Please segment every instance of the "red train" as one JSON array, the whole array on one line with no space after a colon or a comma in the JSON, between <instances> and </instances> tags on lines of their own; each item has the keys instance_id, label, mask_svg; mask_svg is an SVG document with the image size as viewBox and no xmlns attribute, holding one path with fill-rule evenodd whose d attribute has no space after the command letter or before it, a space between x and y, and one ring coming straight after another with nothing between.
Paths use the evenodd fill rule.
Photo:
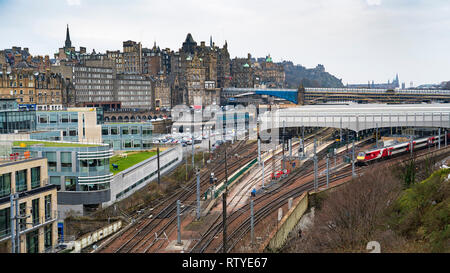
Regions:
<instances>
[{"instance_id":1,"label":"red train","mask_svg":"<svg viewBox=\"0 0 450 273\"><path fill-rule=\"evenodd\" d=\"M357 163L362 165L369 163L373 161L377 161L393 157L393 156L407 152L410 152L410 142L399 143L394 145L381 148L377 148L365 151L366 152L360 152L357 157ZM440 136L436 136L425 137L419 139L413 140L413 151L427 147L437 145ZM441 142L445 141L445 134L441 134ZM450 133L447 134L447 139L450 140Z\"/></svg>"}]
</instances>

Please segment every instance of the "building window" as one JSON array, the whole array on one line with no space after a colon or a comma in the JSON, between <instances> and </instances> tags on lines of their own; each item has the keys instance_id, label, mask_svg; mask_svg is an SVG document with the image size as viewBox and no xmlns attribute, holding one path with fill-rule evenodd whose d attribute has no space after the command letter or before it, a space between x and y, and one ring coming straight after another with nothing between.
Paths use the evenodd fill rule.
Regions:
<instances>
[{"instance_id":1,"label":"building window","mask_svg":"<svg viewBox=\"0 0 450 273\"><path fill-rule=\"evenodd\" d=\"M121 128L122 130L122 135L128 135L129 133L129 128L127 127L123 127Z\"/></svg>"},{"instance_id":2,"label":"building window","mask_svg":"<svg viewBox=\"0 0 450 273\"><path fill-rule=\"evenodd\" d=\"M45 157L47 158L48 162L48 171L51 172L56 172L57 168L56 152L45 152Z\"/></svg>"},{"instance_id":3,"label":"building window","mask_svg":"<svg viewBox=\"0 0 450 273\"><path fill-rule=\"evenodd\" d=\"M44 245L45 249L48 249L52 247L52 228L53 224L51 224L46 226L45 225L44 232Z\"/></svg>"},{"instance_id":4,"label":"building window","mask_svg":"<svg viewBox=\"0 0 450 273\"><path fill-rule=\"evenodd\" d=\"M46 221L50 219L51 219L51 214L52 204L51 200L52 198L51 194L46 196L45 197L45 219Z\"/></svg>"},{"instance_id":5,"label":"building window","mask_svg":"<svg viewBox=\"0 0 450 273\"><path fill-rule=\"evenodd\" d=\"M145 135L151 135L151 127L143 127L142 130L142 134Z\"/></svg>"},{"instance_id":6,"label":"building window","mask_svg":"<svg viewBox=\"0 0 450 273\"><path fill-rule=\"evenodd\" d=\"M39 167L33 167L35 168L31 168L31 188L34 189L40 187L41 173L41 168Z\"/></svg>"},{"instance_id":7,"label":"building window","mask_svg":"<svg viewBox=\"0 0 450 273\"><path fill-rule=\"evenodd\" d=\"M58 122L58 118L57 115L50 115L49 122L50 120L50 123L54 124Z\"/></svg>"},{"instance_id":8,"label":"building window","mask_svg":"<svg viewBox=\"0 0 450 273\"><path fill-rule=\"evenodd\" d=\"M76 178L74 177L65 177L65 190L68 191L76 191Z\"/></svg>"},{"instance_id":9,"label":"building window","mask_svg":"<svg viewBox=\"0 0 450 273\"><path fill-rule=\"evenodd\" d=\"M5 236L9 235L11 231L10 228L10 220L11 222L10 215L10 208L7 208L0 210L0 238L4 236Z\"/></svg>"},{"instance_id":10,"label":"building window","mask_svg":"<svg viewBox=\"0 0 450 273\"><path fill-rule=\"evenodd\" d=\"M74 123L78 123L78 113L74 113L76 114L72 114L70 115L71 119L71 122Z\"/></svg>"},{"instance_id":11,"label":"building window","mask_svg":"<svg viewBox=\"0 0 450 273\"><path fill-rule=\"evenodd\" d=\"M151 148L151 144L152 145L150 141L146 141L144 139L142 144L143 148Z\"/></svg>"},{"instance_id":12,"label":"building window","mask_svg":"<svg viewBox=\"0 0 450 273\"><path fill-rule=\"evenodd\" d=\"M25 203L20 203L19 208L19 215L23 217L27 216L26 215L26 203L24 202ZM26 223L26 218L21 218L23 219L19 219L20 229L21 230L25 230L27 228Z\"/></svg>"},{"instance_id":13,"label":"building window","mask_svg":"<svg viewBox=\"0 0 450 273\"><path fill-rule=\"evenodd\" d=\"M131 134L135 135L139 133L139 131L137 127L133 126L132 128L131 126Z\"/></svg>"},{"instance_id":14,"label":"building window","mask_svg":"<svg viewBox=\"0 0 450 273\"><path fill-rule=\"evenodd\" d=\"M69 130L69 136L76 136L77 134L77 130Z\"/></svg>"},{"instance_id":15,"label":"building window","mask_svg":"<svg viewBox=\"0 0 450 273\"><path fill-rule=\"evenodd\" d=\"M68 123L69 122L69 118L68 114L62 114L61 117L61 122L64 123Z\"/></svg>"},{"instance_id":16,"label":"building window","mask_svg":"<svg viewBox=\"0 0 450 273\"><path fill-rule=\"evenodd\" d=\"M16 191L18 192L22 191L26 191L27 189L27 170L23 170L19 171L16 171Z\"/></svg>"},{"instance_id":17,"label":"building window","mask_svg":"<svg viewBox=\"0 0 450 273\"><path fill-rule=\"evenodd\" d=\"M112 127L110 128L111 132L111 135L118 135L118 128L116 127Z\"/></svg>"},{"instance_id":18,"label":"building window","mask_svg":"<svg viewBox=\"0 0 450 273\"><path fill-rule=\"evenodd\" d=\"M102 135L108 135L108 128L102 128Z\"/></svg>"},{"instance_id":19,"label":"building window","mask_svg":"<svg viewBox=\"0 0 450 273\"><path fill-rule=\"evenodd\" d=\"M61 171L64 172L71 172L72 170L72 153L70 152L61 152Z\"/></svg>"},{"instance_id":20,"label":"building window","mask_svg":"<svg viewBox=\"0 0 450 273\"><path fill-rule=\"evenodd\" d=\"M39 251L39 240L38 231L40 230L34 230L34 231L27 233L26 239L27 247L27 253L38 253Z\"/></svg>"},{"instance_id":21,"label":"building window","mask_svg":"<svg viewBox=\"0 0 450 273\"><path fill-rule=\"evenodd\" d=\"M46 115L39 115L39 123L48 123L48 116Z\"/></svg>"},{"instance_id":22,"label":"building window","mask_svg":"<svg viewBox=\"0 0 450 273\"><path fill-rule=\"evenodd\" d=\"M0 175L0 197L8 196L11 192L11 173L7 173L7 174Z\"/></svg>"},{"instance_id":23,"label":"building window","mask_svg":"<svg viewBox=\"0 0 450 273\"><path fill-rule=\"evenodd\" d=\"M32 200L32 221L33 225L38 225L40 223L39 214L39 198L35 198L37 199Z\"/></svg>"},{"instance_id":24,"label":"building window","mask_svg":"<svg viewBox=\"0 0 450 273\"><path fill-rule=\"evenodd\" d=\"M130 140L124 140L123 143L124 148L131 148L132 146L132 141Z\"/></svg>"}]
</instances>

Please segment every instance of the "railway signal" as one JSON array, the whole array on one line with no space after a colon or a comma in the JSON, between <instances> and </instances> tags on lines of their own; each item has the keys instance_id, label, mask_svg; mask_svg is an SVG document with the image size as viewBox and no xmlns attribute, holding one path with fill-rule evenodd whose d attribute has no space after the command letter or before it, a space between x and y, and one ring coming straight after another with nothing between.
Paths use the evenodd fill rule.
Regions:
<instances>
[{"instance_id":1,"label":"railway signal","mask_svg":"<svg viewBox=\"0 0 450 273\"><path fill-rule=\"evenodd\" d=\"M441 128L439 128L439 133L438 144L438 148L440 151L441 145Z\"/></svg>"},{"instance_id":2,"label":"railway signal","mask_svg":"<svg viewBox=\"0 0 450 273\"><path fill-rule=\"evenodd\" d=\"M226 202L227 196L227 191L225 191L222 196L223 202L223 238L223 253L227 253L227 249L226 244L227 244L226 229L226 219L227 217L226 212L226 208L227 200Z\"/></svg>"},{"instance_id":3,"label":"railway signal","mask_svg":"<svg viewBox=\"0 0 450 273\"><path fill-rule=\"evenodd\" d=\"M327 154L326 160L327 174L326 173L327 177L326 175L327 189L329 186L329 154Z\"/></svg>"},{"instance_id":4,"label":"railway signal","mask_svg":"<svg viewBox=\"0 0 450 273\"><path fill-rule=\"evenodd\" d=\"M181 246L182 245L181 236L181 231L180 214L180 200L177 200L177 245Z\"/></svg>"},{"instance_id":5,"label":"railway signal","mask_svg":"<svg viewBox=\"0 0 450 273\"><path fill-rule=\"evenodd\" d=\"M352 177L356 177L355 168L355 151L354 140L353 138L352 147Z\"/></svg>"},{"instance_id":6,"label":"railway signal","mask_svg":"<svg viewBox=\"0 0 450 273\"><path fill-rule=\"evenodd\" d=\"M447 130L445 130L445 147L447 147Z\"/></svg>"},{"instance_id":7,"label":"railway signal","mask_svg":"<svg viewBox=\"0 0 450 273\"><path fill-rule=\"evenodd\" d=\"M250 217L251 233L251 246L255 245L254 244L254 218L253 197L250 202Z\"/></svg>"},{"instance_id":8,"label":"railway signal","mask_svg":"<svg viewBox=\"0 0 450 273\"><path fill-rule=\"evenodd\" d=\"M196 220L199 220L200 218L200 171L198 168L196 172L197 180L197 190L196 194L197 198L197 211Z\"/></svg>"},{"instance_id":9,"label":"railway signal","mask_svg":"<svg viewBox=\"0 0 450 273\"><path fill-rule=\"evenodd\" d=\"M313 157L314 165L314 189L317 190L318 186L318 159L316 153L317 144L316 142L316 138L314 138L314 147L313 151L314 155Z\"/></svg>"}]
</instances>

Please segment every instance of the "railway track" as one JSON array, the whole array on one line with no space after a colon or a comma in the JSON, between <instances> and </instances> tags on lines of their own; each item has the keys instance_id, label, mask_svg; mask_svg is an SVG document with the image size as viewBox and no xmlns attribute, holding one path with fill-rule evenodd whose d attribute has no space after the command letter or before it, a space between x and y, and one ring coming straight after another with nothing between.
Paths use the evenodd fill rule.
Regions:
<instances>
[{"instance_id":1,"label":"railway track","mask_svg":"<svg viewBox=\"0 0 450 273\"><path fill-rule=\"evenodd\" d=\"M310 179L309 181L297 187L290 191L282 193L280 197L276 198L270 198L269 201L265 201L265 205L261 205L262 209L255 213L255 226L263 219L287 202L288 199L298 197L306 191L314 190L314 181ZM231 244L227 251L231 251L234 247L250 230L250 218L242 219L241 215L249 212L249 202L227 217L227 227L240 218L239 225L237 229L232 232L230 237ZM190 252L205 252L215 238L222 230L222 225L221 217L217 217L215 225L211 226L204 235L202 239L194 247ZM258 205L269 197L274 195L278 192L283 192L283 189L294 183L298 179L303 179L314 174L310 172L299 177L298 175L290 177L283 183L283 187L266 193L254 199L254 206ZM335 172L330 173L329 183L348 178L352 175L352 168L350 164ZM388 161L382 161L377 164L394 164L409 157L408 153ZM326 176L320 176L318 179L318 187L326 186ZM436 151L426 151L422 150L421 154L416 154L416 158L423 157L434 153ZM367 166L360 166L356 168L357 174L361 174ZM217 253L222 247L221 245L213 250ZM323 169L326 164L321 164L318 169Z\"/></svg>"},{"instance_id":2,"label":"railway track","mask_svg":"<svg viewBox=\"0 0 450 273\"><path fill-rule=\"evenodd\" d=\"M209 245L216 235L218 233L221 231L222 223L220 214L214 219L213 223L198 242L194 246L191 250L191 252L203 252ZM305 143L305 147L312 144L313 142L312 138L322 137L326 139L327 137L331 136L328 129L324 129L319 131L317 135L313 134L305 138L305 141L310 141ZM268 162L281 162L281 158L279 159L269 158ZM313 164L309 160L303 165L308 167ZM238 211L242 211L249 204L242 206ZM241 202L236 201L234 208ZM319 155L325 153L325 150L317 154ZM297 143L291 147L293 148L299 144ZM233 203L233 198L237 197L235 195L231 200ZM301 170L308 170L305 168ZM241 196L237 198L241 198L242 198L242 194Z\"/></svg>"},{"instance_id":3,"label":"railway track","mask_svg":"<svg viewBox=\"0 0 450 273\"><path fill-rule=\"evenodd\" d=\"M196 196L191 193L196 192L196 177L190 180L188 187L181 188L164 200L156 205L153 210L149 211L142 217L140 222L134 225L130 228L120 237L103 247L101 251L107 250L112 252L127 253L131 252L135 249L140 248L143 243L147 243L149 241L148 237L156 232L158 234L173 223L173 220L169 219L175 214L177 200L181 200L182 202L186 202L190 196ZM240 151L245 150L256 152L256 147L254 143L247 144L246 141L241 141L229 151L234 154ZM226 159L222 156L215 164L211 165L209 170L213 170L217 175L218 179L222 179L226 176L222 166ZM209 171L200 172L201 187L203 191L209 182ZM238 168L242 162L242 158L230 162L229 166L230 172ZM218 149L219 154L222 149Z\"/></svg>"},{"instance_id":4,"label":"railway track","mask_svg":"<svg viewBox=\"0 0 450 273\"><path fill-rule=\"evenodd\" d=\"M268 202L259 209L254 215L254 224L255 226L278 209L287 203L290 198L296 198L305 192L314 190L314 181L308 181L308 182L290 191L283 193L277 198ZM227 252L232 251L238 242L239 243L246 235L250 230L250 220L248 216L245 221L241 221L239 226L230 234L229 247L227 248ZM351 164L339 170L337 173L333 173L329 180L330 183L344 179L349 179L352 175L352 169ZM386 165L391 165L396 164L410 157L408 153L387 161L381 161L375 164ZM433 154L437 151L431 151L423 150L415 156L416 160ZM326 185L326 176L322 176L318 178L318 184L320 188ZM370 166L363 165L358 167L355 171L358 176L363 173L365 169ZM450 147L446 147L447 153L450 151ZM257 200L261 200L265 196L260 196ZM216 252L220 251L222 244L220 247L216 249ZM265 194L273 194L273 192L269 192ZM249 212L249 209L245 210Z\"/></svg>"}]
</instances>

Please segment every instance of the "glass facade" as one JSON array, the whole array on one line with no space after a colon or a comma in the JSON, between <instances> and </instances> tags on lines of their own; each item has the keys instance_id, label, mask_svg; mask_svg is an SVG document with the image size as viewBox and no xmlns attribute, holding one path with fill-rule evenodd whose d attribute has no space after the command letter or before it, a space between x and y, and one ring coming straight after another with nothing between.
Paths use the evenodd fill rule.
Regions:
<instances>
[{"instance_id":1,"label":"glass facade","mask_svg":"<svg viewBox=\"0 0 450 273\"><path fill-rule=\"evenodd\" d=\"M72 177L66 176L65 179L65 190L68 191L76 191L76 177Z\"/></svg>"},{"instance_id":2,"label":"glass facade","mask_svg":"<svg viewBox=\"0 0 450 273\"><path fill-rule=\"evenodd\" d=\"M134 150L147 149L152 147L152 132L153 128L151 124L145 123L115 124L114 123L110 124L102 124L102 138L104 143L109 144L109 146L115 150Z\"/></svg>"},{"instance_id":3,"label":"glass facade","mask_svg":"<svg viewBox=\"0 0 450 273\"><path fill-rule=\"evenodd\" d=\"M72 170L72 153L70 152L62 152L60 153L61 159L61 171L64 172L71 172Z\"/></svg>"},{"instance_id":4,"label":"glass facade","mask_svg":"<svg viewBox=\"0 0 450 273\"><path fill-rule=\"evenodd\" d=\"M25 130L27 131L36 130L36 111L0 111L0 133L3 134L14 133L15 130Z\"/></svg>"},{"instance_id":5,"label":"glass facade","mask_svg":"<svg viewBox=\"0 0 450 273\"><path fill-rule=\"evenodd\" d=\"M56 152L44 152L44 157L46 157L48 161L48 171L51 172L56 172L57 168L57 165Z\"/></svg>"},{"instance_id":6,"label":"glass facade","mask_svg":"<svg viewBox=\"0 0 450 273\"><path fill-rule=\"evenodd\" d=\"M58 192L58 203L74 205L77 204L93 204L91 200L102 200L99 202L108 202L110 197L108 193L113 174L110 171L110 164L109 159L113 154L112 149L107 145L86 145L74 142L72 147L68 143L67 146L58 146L55 142L55 146L45 145L29 145L25 148L16 146L12 147L12 151L21 153L27 150L47 158L49 168L48 173L50 184L57 185ZM41 171L33 170L31 176L32 181L37 181L39 176L42 177ZM90 192L87 194L78 194L78 192ZM42 211L41 218L44 218L44 211ZM104 191L95 193L89 194L94 191Z\"/></svg>"}]
</instances>

